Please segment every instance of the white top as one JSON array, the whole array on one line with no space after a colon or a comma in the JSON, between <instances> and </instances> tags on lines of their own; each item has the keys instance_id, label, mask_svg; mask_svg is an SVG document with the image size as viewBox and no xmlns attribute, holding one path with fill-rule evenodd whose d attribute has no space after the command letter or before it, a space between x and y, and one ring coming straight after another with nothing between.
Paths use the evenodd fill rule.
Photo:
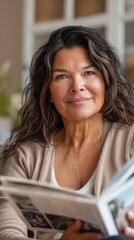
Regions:
<instances>
[{"instance_id":1,"label":"white top","mask_svg":"<svg viewBox=\"0 0 134 240\"><path fill-rule=\"evenodd\" d=\"M84 194L86 194L89 193L87 194L91 193L92 190L95 177L95 172L97 171L94 171L93 175L91 177L88 181L82 188L78 190L74 190L74 191ZM56 179L55 172L54 173L54 168L53 166L52 172L52 176L51 183L58 188L61 188Z\"/></svg>"},{"instance_id":2,"label":"white top","mask_svg":"<svg viewBox=\"0 0 134 240\"><path fill-rule=\"evenodd\" d=\"M95 177L95 172L97 171L94 171L93 175L91 177L88 181L82 188L78 190L74 190L74 191L84 194L91 193ZM53 165L52 172L52 176L51 183L58 188L60 188L60 186L57 181L56 178L54 168L54 167ZM60 240L63 234L64 233L60 233L60 232L56 234L54 238L54 240Z\"/></svg>"}]
</instances>

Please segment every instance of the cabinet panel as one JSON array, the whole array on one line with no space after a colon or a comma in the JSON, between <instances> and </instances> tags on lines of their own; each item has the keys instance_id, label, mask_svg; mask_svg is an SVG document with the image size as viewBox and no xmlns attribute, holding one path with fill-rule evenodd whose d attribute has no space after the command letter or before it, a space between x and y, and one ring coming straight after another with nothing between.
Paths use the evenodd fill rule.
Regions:
<instances>
[{"instance_id":1,"label":"cabinet panel","mask_svg":"<svg viewBox=\"0 0 134 240\"><path fill-rule=\"evenodd\" d=\"M39 36L36 36L35 38L34 51L34 52L38 50L38 48L45 44L47 41L49 37L50 33L45 33L47 34L43 34Z\"/></svg>"},{"instance_id":2,"label":"cabinet panel","mask_svg":"<svg viewBox=\"0 0 134 240\"><path fill-rule=\"evenodd\" d=\"M125 39L126 47L130 45L133 45L134 47L134 21L132 21L125 24L126 33L125 31Z\"/></svg>"},{"instance_id":3,"label":"cabinet panel","mask_svg":"<svg viewBox=\"0 0 134 240\"><path fill-rule=\"evenodd\" d=\"M41 22L50 20L63 18L63 0L36 0L36 17L35 15L36 22Z\"/></svg>"},{"instance_id":4,"label":"cabinet panel","mask_svg":"<svg viewBox=\"0 0 134 240\"><path fill-rule=\"evenodd\" d=\"M134 1L132 0L125 0L125 13L127 14L134 13Z\"/></svg>"},{"instance_id":5,"label":"cabinet panel","mask_svg":"<svg viewBox=\"0 0 134 240\"><path fill-rule=\"evenodd\" d=\"M125 50L126 50L125 54L126 64L128 75L128 77L131 83L134 84L134 21L130 21L125 24Z\"/></svg>"},{"instance_id":6,"label":"cabinet panel","mask_svg":"<svg viewBox=\"0 0 134 240\"><path fill-rule=\"evenodd\" d=\"M133 84L134 87L134 63L127 66L127 73L129 81Z\"/></svg>"},{"instance_id":7,"label":"cabinet panel","mask_svg":"<svg viewBox=\"0 0 134 240\"><path fill-rule=\"evenodd\" d=\"M100 1L96 0L75 0L75 17L87 16L88 15L96 14L100 13L105 12L105 0L98 0Z\"/></svg>"}]
</instances>

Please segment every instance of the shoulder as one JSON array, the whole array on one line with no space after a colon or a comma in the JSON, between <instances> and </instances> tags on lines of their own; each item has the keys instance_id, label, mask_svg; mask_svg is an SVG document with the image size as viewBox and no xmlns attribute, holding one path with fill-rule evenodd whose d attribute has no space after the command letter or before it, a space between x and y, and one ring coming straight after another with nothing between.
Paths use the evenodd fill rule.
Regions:
<instances>
[{"instance_id":1,"label":"shoulder","mask_svg":"<svg viewBox=\"0 0 134 240\"><path fill-rule=\"evenodd\" d=\"M134 125L130 126L119 123L116 123L104 122L104 129L102 147L101 153L97 169L97 173L96 182L97 186L96 188L97 194L105 187L115 173L120 170L125 163L131 159L134 155Z\"/></svg>"},{"instance_id":2,"label":"shoulder","mask_svg":"<svg viewBox=\"0 0 134 240\"><path fill-rule=\"evenodd\" d=\"M51 145L47 146L42 146L44 145L33 141L28 141L24 142L20 144L19 143L16 149L16 154L18 154L24 157L30 156L29 155L33 157L34 156L41 154L43 151L43 153L48 150L49 150L50 146Z\"/></svg>"},{"instance_id":3,"label":"shoulder","mask_svg":"<svg viewBox=\"0 0 134 240\"><path fill-rule=\"evenodd\" d=\"M118 130L116 129L120 130L118 131L129 132L130 130L133 131L134 134L134 123L133 125L129 125L120 123L113 123L112 126L112 128Z\"/></svg>"},{"instance_id":4,"label":"shoulder","mask_svg":"<svg viewBox=\"0 0 134 240\"><path fill-rule=\"evenodd\" d=\"M123 136L134 138L134 124L132 125L127 125L119 123L115 123L105 122L104 125L104 131L106 131L106 135L109 134L111 134L116 137L121 137Z\"/></svg>"},{"instance_id":5,"label":"shoulder","mask_svg":"<svg viewBox=\"0 0 134 240\"><path fill-rule=\"evenodd\" d=\"M118 123L114 123L111 129L111 136L113 133L113 138L116 144L117 142L119 147L120 146L122 147L120 148L124 148L127 150L125 151L130 151L131 155L130 156L132 155L133 157L134 153L134 125L131 125L131 126Z\"/></svg>"},{"instance_id":6,"label":"shoulder","mask_svg":"<svg viewBox=\"0 0 134 240\"><path fill-rule=\"evenodd\" d=\"M53 146L51 145L49 145L45 147L36 142L31 141L27 141L18 145L15 152L12 156L7 159L5 166L5 174L12 175L16 176L16 175L28 178L37 179L39 178L39 176L42 166L44 165L45 168L46 163L51 160L51 154Z\"/></svg>"},{"instance_id":7,"label":"shoulder","mask_svg":"<svg viewBox=\"0 0 134 240\"><path fill-rule=\"evenodd\" d=\"M17 146L14 156L17 156L19 160L20 159L27 159L28 163L32 158L32 162L33 162L40 158L43 154L44 157L46 153L50 151L50 145L45 147L45 146L42 145L36 142L32 141L28 141L23 143L22 143Z\"/></svg>"},{"instance_id":8,"label":"shoulder","mask_svg":"<svg viewBox=\"0 0 134 240\"><path fill-rule=\"evenodd\" d=\"M112 123L106 122L104 128L105 134L104 145L107 145L109 149L110 152L117 155L117 153L123 157L124 156L126 160L129 159L134 156L134 125L131 125L131 126L119 123Z\"/></svg>"}]
</instances>

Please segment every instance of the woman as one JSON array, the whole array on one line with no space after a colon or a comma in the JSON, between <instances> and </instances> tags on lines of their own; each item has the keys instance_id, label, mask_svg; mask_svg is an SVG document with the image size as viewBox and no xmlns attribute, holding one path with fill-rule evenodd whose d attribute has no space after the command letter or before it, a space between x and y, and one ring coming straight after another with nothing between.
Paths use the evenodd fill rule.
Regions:
<instances>
[{"instance_id":1,"label":"woman","mask_svg":"<svg viewBox=\"0 0 134 240\"><path fill-rule=\"evenodd\" d=\"M4 174L13 176L50 182L54 184L58 187L68 187L83 193L91 193L98 196L114 174L134 155L134 116L133 95L132 88L129 84L124 70L114 50L96 30L80 26L68 26L57 30L51 34L48 42L41 47L35 54L31 63L29 83L24 90L24 104L21 111L21 122L19 127L13 130L11 137L2 156L6 159ZM1 205L0 220L0 240L28 239L26 227L6 202ZM74 224L70 225L61 237L62 240L78 240L95 239L101 236L99 233L80 233L81 222L77 220ZM51 234L44 234L38 233L38 238L45 239L58 239L58 237ZM130 237L134 237L134 229L128 227L123 229L124 234ZM127 216L129 221L134 222L134 212L129 212Z\"/></svg>"}]
</instances>

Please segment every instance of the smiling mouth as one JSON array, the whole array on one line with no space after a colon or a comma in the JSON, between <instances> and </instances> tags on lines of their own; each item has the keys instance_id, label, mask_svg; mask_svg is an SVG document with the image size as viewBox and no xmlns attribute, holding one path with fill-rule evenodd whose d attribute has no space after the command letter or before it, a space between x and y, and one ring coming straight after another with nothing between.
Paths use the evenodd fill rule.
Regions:
<instances>
[{"instance_id":1,"label":"smiling mouth","mask_svg":"<svg viewBox=\"0 0 134 240\"><path fill-rule=\"evenodd\" d=\"M67 102L73 105L84 105L93 99L91 98L83 98L79 99L73 99Z\"/></svg>"}]
</instances>

